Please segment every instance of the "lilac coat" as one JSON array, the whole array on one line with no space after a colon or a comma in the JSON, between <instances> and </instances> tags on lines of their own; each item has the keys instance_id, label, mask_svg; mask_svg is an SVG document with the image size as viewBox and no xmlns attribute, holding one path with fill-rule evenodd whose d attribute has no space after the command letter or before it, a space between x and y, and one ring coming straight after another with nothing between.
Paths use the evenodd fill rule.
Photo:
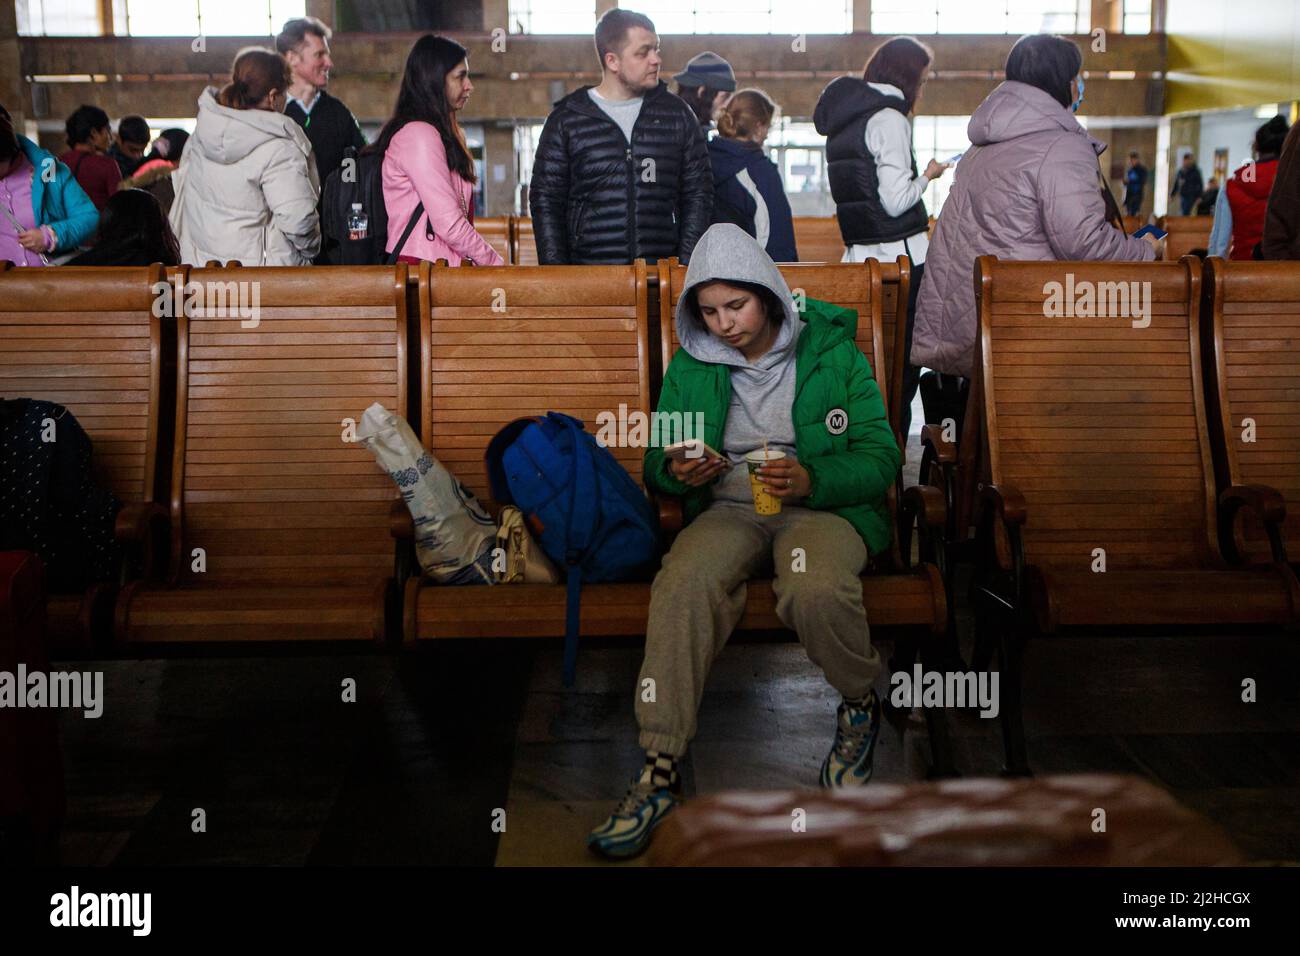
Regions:
<instances>
[{"instance_id":1,"label":"lilac coat","mask_svg":"<svg viewBox=\"0 0 1300 956\"><path fill-rule=\"evenodd\" d=\"M1107 146L1089 137L1071 112L1042 90L1020 82L1006 81L999 85L974 112L968 127L969 149L957 165L953 187L939 217L928 252L916 310L911 364L970 378L978 323L972 273L977 256L988 254L1011 260L1091 260L1136 261L1154 259L1154 249L1144 240L1127 237L1106 221L1106 209L1100 190L1097 157Z\"/></svg>"}]
</instances>

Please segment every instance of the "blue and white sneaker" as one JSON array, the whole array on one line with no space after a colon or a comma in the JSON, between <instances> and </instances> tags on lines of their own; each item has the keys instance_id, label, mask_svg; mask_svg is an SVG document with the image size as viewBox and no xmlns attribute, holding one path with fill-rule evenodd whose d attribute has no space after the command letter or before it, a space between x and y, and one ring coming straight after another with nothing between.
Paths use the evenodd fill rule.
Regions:
<instances>
[{"instance_id":1,"label":"blue and white sneaker","mask_svg":"<svg viewBox=\"0 0 1300 956\"><path fill-rule=\"evenodd\" d=\"M820 783L824 788L866 785L873 772L873 755L881 721L880 701L872 690L868 707L862 709L852 708L842 701L837 711L837 729L832 747L821 768Z\"/></svg>"},{"instance_id":2,"label":"blue and white sneaker","mask_svg":"<svg viewBox=\"0 0 1300 956\"><path fill-rule=\"evenodd\" d=\"M627 859L638 855L648 847L652 831L680 801L680 781L672 788L656 787L638 777L633 780L626 795L605 822L591 832L587 842L589 849L602 856L614 859Z\"/></svg>"}]
</instances>

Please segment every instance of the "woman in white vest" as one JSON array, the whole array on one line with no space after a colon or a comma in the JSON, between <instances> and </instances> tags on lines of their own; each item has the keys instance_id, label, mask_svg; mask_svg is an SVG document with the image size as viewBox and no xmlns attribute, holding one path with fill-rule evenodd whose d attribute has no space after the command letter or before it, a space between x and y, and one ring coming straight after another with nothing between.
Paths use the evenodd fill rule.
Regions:
<instances>
[{"instance_id":1,"label":"woman in white vest","mask_svg":"<svg viewBox=\"0 0 1300 956\"><path fill-rule=\"evenodd\" d=\"M310 143L297 123L283 114L290 77L285 59L265 48L246 48L235 57L231 82L219 91L208 87L199 99L197 124L175 177L178 181L170 221L179 241L182 262L201 266L212 260L237 260L246 265L308 266L321 246L317 203L320 187Z\"/></svg>"}]
</instances>

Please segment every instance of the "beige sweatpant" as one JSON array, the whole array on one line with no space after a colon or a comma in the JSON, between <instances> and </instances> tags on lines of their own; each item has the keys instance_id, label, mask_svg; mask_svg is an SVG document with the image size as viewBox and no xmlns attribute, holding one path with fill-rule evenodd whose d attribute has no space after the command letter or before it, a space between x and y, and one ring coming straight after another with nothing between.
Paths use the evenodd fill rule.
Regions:
<instances>
[{"instance_id":1,"label":"beige sweatpant","mask_svg":"<svg viewBox=\"0 0 1300 956\"><path fill-rule=\"evenodd\" d=\"M642 747L681 757L697 729L697 714L709 670L743 613L748 579L775 573L776 613L785 625L795 630L811 661L822 669L829 683L845 697L864 696L882 669L881 658L870 642L859 577L868 559L866 546L850 522L833 513L789 506L776 516L759 516L749 503L715 502L679 534L653 583L644 660L637 686L635 707ZM802 549L802 565L795 549Z\"/></svg>"}]
</instances>

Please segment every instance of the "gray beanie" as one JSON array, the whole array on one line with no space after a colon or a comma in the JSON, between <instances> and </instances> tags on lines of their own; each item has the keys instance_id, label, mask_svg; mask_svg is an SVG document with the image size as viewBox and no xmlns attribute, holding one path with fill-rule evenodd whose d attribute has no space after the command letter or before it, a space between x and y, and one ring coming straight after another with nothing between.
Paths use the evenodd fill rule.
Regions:
<instances>
[{"instance_id":1,"label":"gray beanie","mask_svg":"<svg viewBox=\"0 0 1300 956\"><path fill-rule=\"evenodd\" d=\"M731 65L719 55L707 50L688 61L685 71L674 75L673 79L682 86L691 87L702 87L729 92L734 92L736 88L736 79Z\"/></svg>"}]
</instances>

